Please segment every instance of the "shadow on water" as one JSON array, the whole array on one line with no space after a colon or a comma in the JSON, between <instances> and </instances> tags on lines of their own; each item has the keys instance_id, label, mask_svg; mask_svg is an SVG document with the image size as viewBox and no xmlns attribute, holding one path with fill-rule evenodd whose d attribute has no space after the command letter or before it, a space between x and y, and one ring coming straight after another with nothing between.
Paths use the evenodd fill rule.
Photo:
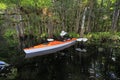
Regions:
<instances>
[{"instance_id":1,"label":"shadow on water","mask_svg":"<svg viewBox=\"0 0 120 80\"><path fill-rule=\"evenodd\" d=\"M86 45L85 49L86 47L87 52L80 52L75 50L76 46L76 45L59 52L42 56L34 57L35 58L26 59L19 57L15 57L17 58L17 62L15 65L15 66L17 69L17 75L14 80L119 80L120 74L120 53L119 54L120 50L119 47L108 47L95 45L91 44L93 45Z\"/></svg>"}]
</instances>

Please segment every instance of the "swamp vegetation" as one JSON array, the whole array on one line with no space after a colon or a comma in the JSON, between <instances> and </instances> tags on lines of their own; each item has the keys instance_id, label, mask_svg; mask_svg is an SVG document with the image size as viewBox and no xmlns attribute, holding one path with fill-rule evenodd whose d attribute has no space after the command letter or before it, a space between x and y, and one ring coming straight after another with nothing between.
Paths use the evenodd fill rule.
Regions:
<instances>
[{"instance_id":1,"label":"swamp vegetation","mask_svg":"<svg viewBox=\"0 0 120 80\"><path fill-rule=\"evenodd\" d=\"M12 65L10 73L5 73L5 76L2 76L0 72L0 80L8 80L10 79L15 80L31 80L29 79L36 80L62 80L60 79L67 80L88 80L92 79L99 80L111 80L120 79L120 68L119 70L120 64L120 0L0 0L0 46L1 44L0 51L0 60L4 61ZM62 29L69 33L70 37L74 37L78 38L81 37L85 37L89 40L85 43L87 51L86 53L79 52L75 51L77 44L69 48L54 54L47 55L43 56L39 56L34 58L28 59L24 59L24 55L23 48L32 46L38 44L43 43L46 38L55 36L58 36ZM114 77L110 76L114 75Z\"/></svg>"}]
</instances>

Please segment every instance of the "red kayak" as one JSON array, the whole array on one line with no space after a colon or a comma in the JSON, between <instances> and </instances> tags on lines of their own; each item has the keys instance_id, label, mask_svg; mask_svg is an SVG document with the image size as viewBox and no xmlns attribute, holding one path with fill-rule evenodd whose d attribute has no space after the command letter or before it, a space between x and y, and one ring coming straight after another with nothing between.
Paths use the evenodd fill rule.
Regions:
<instances>
[{"instance_id":1,"label":"red kayak","mask_svg":"<svg viewBox=\"0 0 120 80\"><path fill-rule=\"evenodd\" d=\"M64 41L53 41L46 44L40 44L29 48L25 48L24 51L26 54L25 58L29 58L33 57L47 54L54 53L58 51L62 50L71 46L75 44L76 40L76 38L72 38L72 39Z\"/></svg>"}]
</instances>

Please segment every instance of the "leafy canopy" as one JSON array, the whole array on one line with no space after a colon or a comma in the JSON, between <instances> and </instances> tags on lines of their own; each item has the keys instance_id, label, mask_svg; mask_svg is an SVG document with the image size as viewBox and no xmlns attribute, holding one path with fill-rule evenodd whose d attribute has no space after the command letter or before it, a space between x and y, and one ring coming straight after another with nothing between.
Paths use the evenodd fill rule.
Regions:
<instances>
[{"instance_id":1,"label":"leafy canopy","mask_svg":"<svg viewBox=\"0 0 120 80\"><path fill-rule=\"evenodd\" d=\"M52 1L50 0L21 0L20 4L23 6L30 7L28 6L35 7L50 7L52 5Z\"/></svg>"},{"instance_id":2,"label":"leafy canopy","mask_svg":"<svg viewBox=\"0 0 120 80\"><path fill-rule=\"evenodd\" d=\"M4 9L3 10L9 7L10 6L15 5L19 5L25 7L36 7L40 8L44 7L48 7L52 6L52 0L0 0L0 9Z\"/></svg>"},{"instance_id":3,"label":"leafy canopy","mask_svg":"<svg viewBox=\"0 0 120 80\"><path fill-rule=\"evenodd\" d=\"M7 7L7 5L3 3L0 3L0 10L5 10Z\"/></svg>"}]
</instances>

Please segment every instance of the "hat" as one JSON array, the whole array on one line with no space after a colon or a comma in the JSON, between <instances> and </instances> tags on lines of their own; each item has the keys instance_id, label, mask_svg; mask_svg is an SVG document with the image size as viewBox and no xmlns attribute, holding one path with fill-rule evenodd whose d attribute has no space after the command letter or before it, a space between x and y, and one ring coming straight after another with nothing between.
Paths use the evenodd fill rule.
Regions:
<instances>
[{"instance_id":1,"label":"hat","mask_svg":"<svg viewBox=\"0 0 120 80\"><path fill-rule=\"evenodd\" d=\"M67 34L67 32L63 31L61 31L60 36L63 36Z\"/></svg>"}]
</instances>

